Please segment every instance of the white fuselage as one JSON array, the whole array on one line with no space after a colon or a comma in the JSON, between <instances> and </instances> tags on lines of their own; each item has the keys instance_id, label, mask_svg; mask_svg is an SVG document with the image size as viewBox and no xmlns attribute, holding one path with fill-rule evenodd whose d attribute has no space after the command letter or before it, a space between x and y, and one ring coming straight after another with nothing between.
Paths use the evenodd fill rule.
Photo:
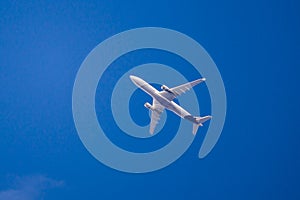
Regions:
<instances>
[{"instance_id":1,"label":"white fuselage","mask_svg":"<svg viewBox=\"0 0 300 200\"><path fill-rule=\"evenodd\" d=\"M182 118L183 118L186 116L190 116L191 114L189 113L184 109L173 101L170 101L160 94L158 90L157 90L145 81L142 79L138 77L134 77L132 78L131 78L134 84L136 85L156 100L163 106L167 109L173 112Z\"/></svg>"}]
</instances>

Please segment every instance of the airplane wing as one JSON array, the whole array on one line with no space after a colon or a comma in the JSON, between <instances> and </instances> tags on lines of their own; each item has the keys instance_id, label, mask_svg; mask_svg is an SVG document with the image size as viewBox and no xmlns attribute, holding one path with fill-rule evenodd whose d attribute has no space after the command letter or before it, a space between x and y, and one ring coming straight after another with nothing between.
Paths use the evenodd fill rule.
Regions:
<instances>
[{"instance_id":1,"label":"airplane wing","mask_svg":"<svg viewBox=\"0 0 300 200\"><path fill-rule=\"evenodd\" d=\"M160 92L160 94L166 98L171 101L182 94L189 90L196 85L200 83L205 81L206 80L205 78L201 78L194 81L171 88Z\"/></svg>"},{"instance_id":2,"label":"airplane wing","mask_svg":"<svg viewBox=\"0 0 300 200\"><path fill-rule=\"evenodd\" d=\"M152 105L154 109L155 110L151 110L151 115L150 130L150 134L153 134L157 124L158 124L161 115L164 110L164 106L161 105L157 100L153 99L153 103Z\"/></svg>"}]
</instances>

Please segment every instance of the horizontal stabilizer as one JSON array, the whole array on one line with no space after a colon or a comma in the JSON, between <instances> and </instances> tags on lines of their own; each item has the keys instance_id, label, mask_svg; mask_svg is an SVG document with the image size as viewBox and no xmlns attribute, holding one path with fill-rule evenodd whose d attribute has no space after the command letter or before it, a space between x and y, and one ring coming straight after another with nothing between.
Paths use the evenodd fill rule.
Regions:
<instances>
[{"instance_id":1,"label":"horizontal stabilizer","mask_svg":"<svg viewBox=\"0 0 300 200\"><path fill-rule=\"evenodd\" d=\"M193 123L193 134L195 135L197 132L199 126L203 126L203 123L211 119L213 117L211 116L206 116L202 117L195 117L197 124L195 123Z\"/></svg>"},{"instance_id":2,"label":"horizontal stabilizer","mask_svg":"<svg viewBox=\"0 0 300 200\"><path fill-rule=\"evenodd\" d=\"M193 132L192 132L194 136L196 134L199 127L199 125L194 123L193 126Z\"/></svg>"},{"instance_id":3,"label":"horizontal stabilizer","mask_svg":"<svg viewBox=\"0 0 300 200\"><path fill-rule=\"evenodd\" d=\"M213 117L211 116L207 115L209 116L200 117L196 117L196 119L197 123L202 124L208 120L209 120Z\"/></svg>"}]
</instances>

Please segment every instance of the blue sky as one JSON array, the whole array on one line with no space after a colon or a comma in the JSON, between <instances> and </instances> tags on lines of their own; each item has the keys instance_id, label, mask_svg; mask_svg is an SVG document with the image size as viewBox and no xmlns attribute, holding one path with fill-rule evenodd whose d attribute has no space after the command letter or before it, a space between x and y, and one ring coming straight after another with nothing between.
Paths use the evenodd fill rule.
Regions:
<instances>
[{"instance_id":1,"label":"blue sky","mask_svg":"<svg viewBox=\"0 0 300 200\"><path fill-rule=\"evenodd\" d=\"M0 199L7 199L4 194L12 191L27 191L23 188L36 188L35 194L27 199L109 199L113 198L148 199L170 199L299 199L300 138L298 128L299 101L300 31L299 2L292 0L285 1L281 0L271 1L245 1L176 1L172 2L160 1L143 2L107 1L64 1L60 2L46 1L0 1L0 136ZM197 156L204 135L200 133L186 153L177 161L164 169L146 174L127 174L106 167L91 156L80 141L75 128L72 115L72 90L76 74L83 60L94 47L102 41L115 34L132 28L151 26L170 28L185 33L200 43L209 53L216 63L223 78L227 95L227 117L222 136L213 150L205 159L199 160ZM180 61L170 55L160 55L159 52L142 53L136 52L137 59L133 53L119 63L141 63L153 60L175 65ZM202 87L203 96L207 96L207 91ZM41 186L33 187L36 183ZM17 195L13 192L9 195Z\"/></svg>"}]
</instances>

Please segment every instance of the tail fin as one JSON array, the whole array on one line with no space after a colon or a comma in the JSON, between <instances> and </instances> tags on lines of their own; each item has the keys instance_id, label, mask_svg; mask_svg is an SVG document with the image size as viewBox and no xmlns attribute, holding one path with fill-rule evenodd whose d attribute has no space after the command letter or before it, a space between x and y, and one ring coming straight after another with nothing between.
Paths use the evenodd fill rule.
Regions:
<instances>
[{"instance_id":1,"label":"tail fin","mask_svg":"<svg viewBox=\"0 0 300 200\"><path fill-rule=\"evenodd\" d=\"M195 123L193 123L193 134L195 135L199 127L199 126L203 126L203 123L211 119L213 117L211 116L206 116L202 117L195 117L197 124Z\"/></svg>"}]
</instances>

